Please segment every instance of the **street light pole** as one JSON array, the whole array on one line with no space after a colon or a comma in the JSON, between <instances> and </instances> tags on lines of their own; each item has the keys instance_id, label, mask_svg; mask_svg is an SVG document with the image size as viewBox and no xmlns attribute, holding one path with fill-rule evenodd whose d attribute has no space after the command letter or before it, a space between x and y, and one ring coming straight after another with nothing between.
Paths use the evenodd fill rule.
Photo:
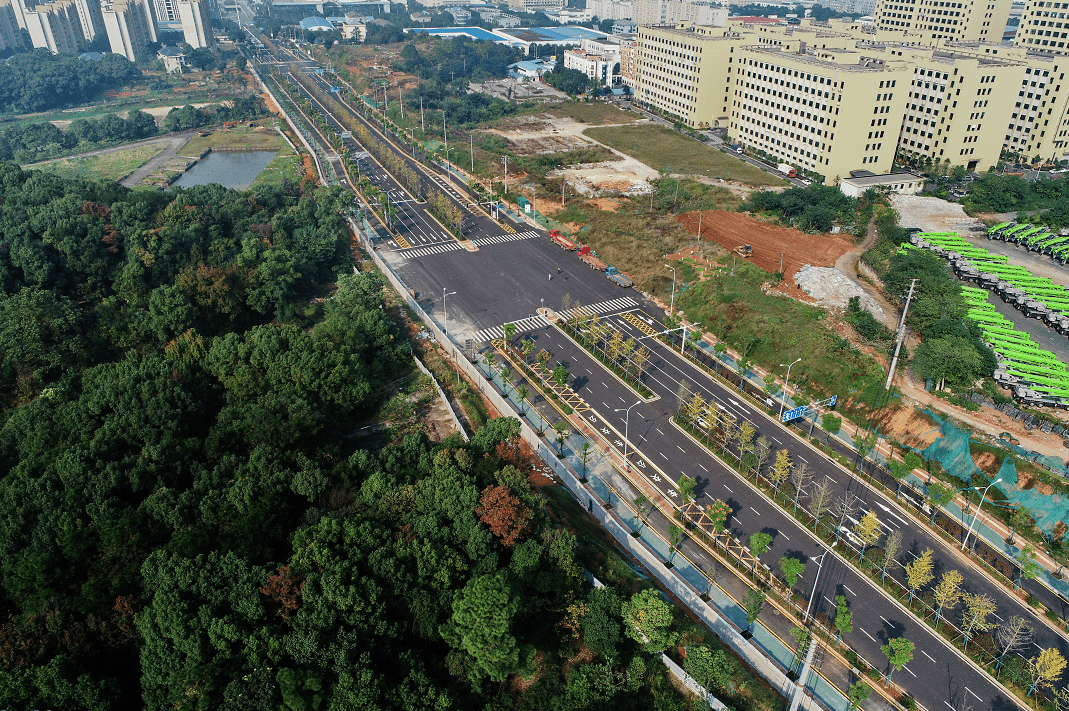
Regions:
<instances>
[{"instance_id":1,"label":"street light pole","mask_svg":"<svg viewBox=\"0 0 1069 711\"><path fill-rule=\"evenodd\" d=\"M625 426L624 449L623 458L624 456L625 471L629 471L629 462L627 458L627 449L629 441L628 435L629 429L629 415L630 409L642 402L640 401L625 409L619 408L614 410L616 412L625 411Z\"/></svg>"},{"instance_id":2,"label":"street light pole","mask_svg":"<svg viewBox=\"0 0 1069 711\"><path fill-rule=\"evenodd\" d=\"M990 483L984 490L980 501L977 507L976 513L973 515L973 519L961 546L961 550L964 551L968 540L976 523L979 513L988 491L993 485L1002 482L1002 478L999 478ZM980 487L974 487L974 490L978 490Z\"/></svg>"},{"instance_id":3,"label":"street light pole","mask_svg":"<svg viewBox=\"0 0 1069 711\"><path fill-rule=\"evenodd\" d=\"M501 157L501 159L504 165L504 192L506 193L508 192L507 181L508 155Z\"/></svg>"},{"instance_id":4,"label":"street light pole","mask_svg":"<svg viewBox=\"0 0 1069 711\"><path fill-rule=\"evenodd\" d=\"M792 366L801 360L800 356L797 360L786 366L787 368L787 373L781 401L781 406L779 412L780 419L782 419L783 410L785 404L786 392L789 381L790 370ZM780 367L784 367L785 364L780 364Z\"/></svg>"},{"instance_id":5,"label":"street light pole","mask_svg":"<svg viewBox=\"0 0 1069 711\"><path fill-rule=\"evenodd\" d=\"M458 292L455 291L447 293L446 287L443 287L443 297L444 319L444 327L446 336L448 337L448 315L447 302L446 297L449 295L454 295Z\"/></svg>"},{"instance_id":6,"label":"street light pole","mask_svg":"<svg viewBox=\"0 0 1069 711\"><path fill-rule=\"evenodd\" d=\"M687 326L684 322L681 326L681 336L682 334L680 353L683 354L687 335L686 328L687 330ZM695 327L703 325L699 322L695 323L691 325Z\"/></svg>"},{"instance_id":7,"label":"street light pole","mask_svg":"<svg viewBox=\"0 0 1069 711\"><path fill-rule=\"evenodd\" d=\"M819 558L814 557L810 557L810 560L818 560L818 568L815 576L810 598L803 620L803 625L807 622L815 595L815 590L817 585L817 581L822 568L824 558L828 553L830 549L824 552Z\"/></svg>"},{"instance_id":8,"label":"street light pole","mask_svg":"<svg viewBox=\"0 0 1069 711\"><path fill-rule=\"evenodd\" d=\"M674 315L674 298L676 283L676 270L672 267L666 264L665 267L669 269L673 274L673 283L671 301L670 311L670 315Z\"/></svg>"}]
</instances>

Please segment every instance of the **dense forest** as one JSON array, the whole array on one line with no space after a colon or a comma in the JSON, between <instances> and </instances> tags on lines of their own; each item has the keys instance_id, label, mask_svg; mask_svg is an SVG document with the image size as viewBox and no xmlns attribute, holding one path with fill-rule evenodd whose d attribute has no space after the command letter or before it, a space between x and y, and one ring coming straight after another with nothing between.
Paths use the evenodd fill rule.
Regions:
<instances>
[{"instance_id":1,"label":"dense forest","mask_svg":"<svg viewBox=\"0 0 1069 711\"><path fill-rule=\"evenodd\" d=\"M683 709L687 704L669 683L656 655L675 641L671 606L653 590L591 590L581 576L575 537L554 519L517 465L515 419L490 420L467 444L456 435L440 444L384 426L385 447L361 448L359 431L411 369L408 344L385 308L383 280L373 271L355 272L340 218L352 205L338 190L291 185L240 192L209 186L161 193L127 190L113 183L66 180L0 163L0 507L0 698L9 709L461 709ZM704 674L726 688L739 669L722 651L697 652Z\"/></svg>"},{"instance_id":2,"label":"dense forest","mask_svg":"<svg viewBox=\"0 0 1069 711\"><path fill-rule=\"evenodd\" d=\"M1069 182L1063 178L1029 181L1018 175L1004 175L991 171L970 184L969 194L963 199L964 208L971 214L978 212L994 212L998 213L1015 212L1031 213L1030 221L1056 228L1069 227Z\"/></svg>"},{"instance_id":3,"label":"dense forest","mask_svg":"<svg viewBox=\"0 0 1069 711\"><path fill-rule=\"evenodd\" d=\"M53 54L46 49L36 49L32 53L18 54L0 64L0 105L5 113L14 114L43 111L88 103L100 99L108 89L118 89L141 77L141 72L122 55L111 53L96 61L83 61L73 54Z\"/></svg>"}]
</instances>

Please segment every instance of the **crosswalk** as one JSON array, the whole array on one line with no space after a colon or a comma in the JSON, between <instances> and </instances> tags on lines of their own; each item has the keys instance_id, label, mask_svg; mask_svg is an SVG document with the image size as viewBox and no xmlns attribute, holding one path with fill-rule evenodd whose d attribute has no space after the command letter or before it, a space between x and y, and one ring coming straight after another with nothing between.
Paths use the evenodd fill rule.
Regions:
<instances>
[{"instance_id":1,"label":"crosswalk","mask_svg":"<svg viewBox=\"0 0 1069 711\"><path fill-rule=\"evenodd\" d=\"M481 238L473 240L473 244L480 247L485 245L502 243L516 240L531 239L539 235L538 231L529 231L496 236Z\"/></svg>"},{"instance_id":2,"label":"crosswalk","mask_svg":"<svg viewBox=\"0 0 1069 711\"><path fill-rule=\"evenodd\" d=\"M629 296L579 307L588 314L606 314L637 307L639 302ZM513 322L516 326L516 332L521 333L550 325L545 317L540 315L534 315L533 317L521 319ZM503 326L497 326L479 330L474 337L474 342L485 342L498 338L504 338Z\"/></svg>"},{"instance_id":3,"label":"crosswalk","mask_svg":"<svg viewBox=\"0 0 1069 711\"><path fill-rule=\"evenodd\" d=\"M407 258L416 258L449 251L461 249L460 245L455 242L444 242L425 247L402 251L401 254Z\"/></svg>"}]
</instances>

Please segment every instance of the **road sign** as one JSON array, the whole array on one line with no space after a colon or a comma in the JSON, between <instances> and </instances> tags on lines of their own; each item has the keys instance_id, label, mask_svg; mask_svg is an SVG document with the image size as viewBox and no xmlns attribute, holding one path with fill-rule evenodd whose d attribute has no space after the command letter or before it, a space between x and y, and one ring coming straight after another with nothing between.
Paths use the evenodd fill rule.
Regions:
<instances>
[{"instance_id":1,"label":"road sign","mask_svg":"<svg viewBox=\"0 0 1069 711\"><path fill-rule=\"evenodd\" d=\"M333 93L338 93L339 91L339 87L333 86L331 87L330 88L330 92Z\"/></svg>"},{"instance_id":2,"label":"road sign","mask_svg":"<svg viewBox=\"0 0 1069 711\"><path fill-rule=\"evenodd\" d=\"M805 406L800 407L785 411L780 420L785 423L803 416L808 407Z\"/></svg>"}]
</instances>

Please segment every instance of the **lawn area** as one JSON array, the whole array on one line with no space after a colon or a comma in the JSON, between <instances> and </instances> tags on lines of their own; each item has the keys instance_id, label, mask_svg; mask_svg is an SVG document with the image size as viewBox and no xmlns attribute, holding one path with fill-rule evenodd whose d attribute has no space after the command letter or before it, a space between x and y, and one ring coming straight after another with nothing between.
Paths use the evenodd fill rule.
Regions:
<instances>
[{"instance_id":1,"label":"lawn area","mask_svg":"<svg viewBox=\"0 0 1069 711\"><path fill-rule=\"evenodd\" d=\"M119 180L144 164L167 146L165 139L156 144L95 156L69 158L38 166L33 169L50 171L67 178L104 179Z\"/></svg>"},{"instance_id":2,"label":"lawn area","mask_svg":"<svg viewBox=\"0 0 1069 711\"><path fill-rule=\"evenodd\" d=\"M784 186L786 182L707 145L662 126L641 125L639 126L597 127L585 130L585 135L629 155L658 170L676 174L691 174L718 177L756 187L767 186Z\"/></svg>"},{"instance_id":3,"label":"lawn area","mask_svg":"<svg viewBox=\"0 0 1069 711\"><path fill-rule=\"evenodd\" d=\"M183 156L198 156L207 149L224 150L244 149L253 150L279 150L286 146L285 142L273 127L273 120L268 119L265 126L256 127L250 126L240 126L225 130L213 130L210 135L203 137L194 137L184 145L180 152Z\"/></svg>"},{"instance_id":4,"label":"lawn area","mask_svg":"<svg viewBox=\"0 0 1069 711\"><path fill-rule=\"evenodd\" d=\"M783 375L777 364L801 358L800 366L791 372L791 383L810 396L835 394L841 398L883 385L883 369L875 359L858 351L850 342L840 337L826 320L827 314L823 309L798 302L785 296L766 292L761 286L773 280L774 276L755 266L724 254L717 261L722 267L699 283L696 279L697 272L685 263L680 263L679 279L685 286L676 292L676 307L684 310L689 321L703 323L703 329L714 334L752 363Z\"/></svg>"},{"instance_id":5,"label":"lawn area","mask_svg":"<svg viewBox=\"0 0 1069 711\"><path fill-rule=\"evenodd\" d=\"M634 113L616 108L613 104L602 102L589 102L568 101L546 108L545 113L557 117L568 117L578 122L595 126L613 124L633 123L640 117Z\"/></svg>"},{"instance_id":6,"label":"lawn area","mask_svg":"<svg viewBox=\"0 0 1069 711\"><path fill-rule=\"evenodd\" d=\"M258 185L271 185L276 186L280 185L283 179L291 182L300 180L297 167L300 163L300 156L291 149L288 145L284 144L282 149L276 157L272 159L264 169L255 179L249 189L254 188Z\"/></svg>"}]
</instances>

